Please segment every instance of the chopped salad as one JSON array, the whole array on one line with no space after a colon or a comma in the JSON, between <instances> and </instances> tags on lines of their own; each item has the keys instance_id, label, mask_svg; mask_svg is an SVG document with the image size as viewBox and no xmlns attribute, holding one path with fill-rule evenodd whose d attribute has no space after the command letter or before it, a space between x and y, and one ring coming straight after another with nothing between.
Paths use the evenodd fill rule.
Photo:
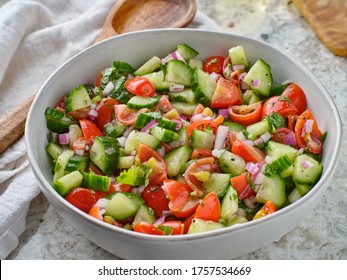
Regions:
<instances>
[{"instance_id":1,"label":"chopped salad","mask_svg":"<svg viewBox=\"0 0 347 280\"><path fill-rule=\"evenodd\" d=\"M314 116L306 104L306 95L298 83L287 81L274 86L270 66L261 58L251 65L242 46L232 46L223 57L216 55L201 60L197 58L199 52L186 44L179 44L175 50L164 57L153 56L137 69L125 61L115 61L109 68L103 69L93 84L79 84L62 98L56 106L49 107L44 111L49 132L47 150L53 165L53 188L72 205L94 217L109 224L142 233L161 235L190 234L222 228L264 217L298 200L308 192L319 179L323 168L320 161L325 134L320 131Z\"/></svg>"}]
</instances>

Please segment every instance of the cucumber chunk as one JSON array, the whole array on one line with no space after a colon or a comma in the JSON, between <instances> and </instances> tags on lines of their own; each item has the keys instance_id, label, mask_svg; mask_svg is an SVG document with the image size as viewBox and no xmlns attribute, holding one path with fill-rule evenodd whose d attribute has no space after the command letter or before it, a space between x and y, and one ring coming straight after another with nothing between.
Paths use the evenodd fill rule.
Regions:
<instances>
[{"instance_id":1,"label":"cucumber chunk","mask_svg":"<svg viewBox=\"0 0 347 280\"><path fill-rule=\"evenodd\" d=\"M240 156L236 155L229 151L225 150L224 150L218 159L218 164L221 170L226 173L230 174L232 176L236 176L246 171L246 162Z\"/></svg>"},{"instance_id":2,"label":"cucumber chunk","mask_svg":"<svg viewBox=\"0 0 347 280\"><path fill-rule=\"evenodd\" d=\"M145 205L141 205L135 216L134 220L132 224L132 227L135 227L137 223L143 221L153 224L157 219L153 210L147 206Z\"/></svg>"},{"instance_id":3,"label":"cucumber chunk","mask_svg":"<svg viewBox=\"0 0 347 280\"><path fill-rule=\"evenodd\" d=\"M251 67L244 79L244 80L250 87L253 91L259 94L264 96L268 96L272 88L273 80L270 66L263 60L262 59L258 59L255 64Z\"/></svg>"},{"instance_id":4,"label":"cucumber chunk","mask_svg":"<svg viewBox=\"0 0 347 280\"><path fill-rule=\"evenodd\" d=\"M67 113L73 111L85 108L90 106L92 103L91 99L85 86L86 85L81 84L75 88L66 96L65 103L65 110Z\"/></svg>"},{"instance_id":5,"label":"cucumber chunk","mask_svg":"<svg viewBox=\"0 0 347 280\"><path fill-rule=\"evenodd\" d=\"M133 74L133 75L138 76L142 76L149 73L153 72L159 68L160 68L161 64L161 61L159 57L155 56L154 56L146 62L136 70Z\"/></svg>"},{"instance_id":6,"label":"cucumber chunk","mask_svg":"<svg viewBox=\"0 0 347 280\"><path fill-rule=\"evenodd\" d=\"M123 193L119 192L117 192L117 193L113 195L108 204L106 205L105 210L106 210L105 215L111 216L112 217L116 220L124 220L129 218L135 215L140 207L139 205L130 198Z\"/></svg>"},{"instance_id":7,"label":"cucumber chunk","mask_svg":"<svg viewBox=\"0 0 347 280\"><path fill-rule=\"evenodd\" d=\"M159 103L159 99L154 97L146 97L138 96L134 96L127 102L127 106L132 109L136 109L136 110L144 108L152 109L153 108Z\"/></svg>"},{"instance_id":8,"label":"cucumber chunk","mask_svg":"<svg viewBox=\"0 0 347 280\"><path fill-rule=\"evenodd\" d=\"M218 229L226 227L224 225L218 222L215 222L207 220L203 220L198 218L194 218L191 223L189 227L188 234L192 234L196 233L209 231Z\"/></svg>"},{"instance_id":9,"label":"cucumber chunk","mask_svg":"<svg viewBox=\"0 0 347 280\"><path fill-rule=\"evenodd\" d=\"M311 185L311 186L316 183L316 182L319 178L321 174L323 169L322 164L311 157L305 154L304 154L297 156L294 162L294 168L292 176L294 181L296 185Z\"/></svg>"},{"instance_id":10,"label":"cucumber chunk","mask_svg":"<svg viewBox=\"0 0 347 280\"><path fill-rule=\"evenodd\" d=\"M227 190L223 198L221 205L221 212L220 217L223 219L228 220L233 216L231 215L235 214L238 209L238 196L236 191L231 185Z\"/></svg>"},{"instance_id":11,"label":"cucumber chunk","mask_svg":"<svg viewBox=\"0 0 347 280\"><path fill-rule=\"evenodd\" d=\"M195 68L192 73L192 80L191 84L192 89L195 93L197 102L200 103L205 106L210 106L212 95L216 87L216 82L209 74L198 68Z\"/></svg>"},{"instance_id":12,"label":"cucumber chunk","mask_svg":"<svg viewBox=\"0 0 347 280\"><path fill-rule=\"evenodd\" d=\"M170 87L173 83L171 82L169 82L164 79L164 75L163 71L159 71L157 72L153 72L142 76L148 79L158 92L167 91L168 91Z\"/></svg>"},{"instance_id":13,"label":"cucumber chunk","mask_svg":"<svg viewBox=\"0 0 347 280\"><path fill-rule=\"evenodd\" d=\"M282 207L286 200L285 186L285 182L283 178L282 178L278 175L274 175L270 177L266 176L265 176L262 184L256 195L255 199L257 202L264 203L264 204L269 200L270 200L275 204L276 208L278 208Z\"/></svg>"},{"instance_id":14,"label":"cucumber chunk","mask_svg":"<svg viewBox=\"0 0 347 280\"><path fill-rule=\"evenodd\" d=\"M129 154L137 149L138 145L141 143L145 144L155 149L160 145L160 140L152 135L149 134L144 132L139 132L135 130L133 130L129 135L125 142L125 145L124 149L127 154Z\"/></svg>"},{"instance_id":15,"label":"cucumber chunk","mask_svg":"<svg viewBox=\"0 0 347 280\"><path fill-rule=\"evenodd\" d=\"M54 170L53 183L65 175L65 170L69 160L73 155L75 153L71 150L65 150L60 154L55 163Z\"/></svg>"},{"instance_id":16,"label":"cucumber chunk","mask_svg":"<svg viewBox=\"0 0 347 280\"><path fill-rule=\"evenodd\" d=\"M185 89L185 90L178 92L169 92L169 95L170 101L174 101L179 102L191 104L196 104L195 93L190 89Z\"/></svg>"},{"instance_id":17,"label":"cucumber chunk","mask_svg":"<svg viewBox=\"0 0 347 280\"><path fill-rule=\"evenodd\" d=\"M228 52L231 64L234 65L244 65L246 69L247 67L248 69L249 63L246 54L243 47L241 46L236 46L231 48L230 48Z\"/></svg>"},{"instance_id":18,"label":"cucumber chunk","mask_svg":"<svg viewBox=\"0 0 347 280\"><path fill-rule=\"evenodd\" d=\"M182 166L186 163L187 163L190 157L192 150L192 149L187 146L183 145L173 149L166 154L165 157L165 161L167 166L167 170L168 176L173 177L177 176L179 173Z\"/></svg>"},{"instance_id":19,"label":"cucumber chunk","mask_svg":"<svg viewBox=\"0 0 347 280\"><path fill-rule=\"evenodd\" d=\"M150 133L156 138L160 140L160 142L165 142L169 143L170 142L178 139L179 137L179 135L177 133L167 129L161 127L155 126L150 129Z\"/></svg>"},{"instance_id":20,"label":"cucumber chunk","mask_svg":"<svg viewBox=\"0 0 347 280\"><path fill-rule=\"evenodd\" d=\"M78 171L74 171L74 172L67 174L60 178L56 180L53 184L53 188L62 196L64 196L74 188L81 186L83 178L82 174Z\"/></svg>"},{"instance_id":21,"label":"cucumber chunk","mask_svg":"<svg viewBox=\"0 0 347 280\"><path fill-rule=\"evenodd\" d=\"M177 52L179 52L184 59L187 60L191 59L195 57L199 54L198 51L197 51L190 46L186 44L179 44L177 47Z\"/></svg>"},{"instance_id":22,"label":"cucumber chunk","mask_svg":"<svg viewBox=\"0 0 347 280\"><path fill-rule=\"evenodd\" d=\"M213 147L215 139L215 135L212 133L202 131L198 130L193 130L191 136L191 145L193 149L210 149L210 151Z\"/></svg>"},{"instance_id":23,"label":"cucumber chunk","mask_svg":"<svg viewBox=\"0 0 347 280\"><path fill-rule=\"evenodd\" d=\"M178 102L175 101L171 103L172 105L179 113L187 115L192 115L196 107L196 104L186 104L188 103Z\"/></svg>"},{"instance_id":24,"label":"cucumber chunk","mask_svg":"<svg viewBox=\"0 0 347 280\"><path fill-rule=\"evenodd\" d=\"M50 156L51 156L53 160L57 160L60 155L63 151L61 147L57 144L53 142L49 142L48 146L47 144L46 150Z\"/></svg>"},{"instance_id":25,"label":"cucumber chunk","mask_svg":"<svg viewBox=\"0 0 347 280\"><path fill-rule=\"evenodd\" d=\"M275 160L281 157L282 156L287 155L289 159L293 162L294 162L298 152L298 150L288 145L280 143L273 141L269 140L271 141L268 141L265 149L267 155L271 157L272 160Z\"/></svg>"},{"instance_id":26,"label":"cucumber chunk","mask_svg":"<svg viewBox=\"0 0 347 280\"><path fill-rule=\"evenodd\" d=\"M90 188L95 190L107 192L109 189L110 184L111 182L111 178L107 176L103 176L91 173L81 172L82 176L83 176L82 185L85 187Z\"/></svg>"},{"instance_id":27,"label":"cucumber chunk","mask_svg":"<svg viewBox=\"0 0 347 280\"><path fill-rule=\"evenodd\" d=\"M88 167L90 161L88 156L85 155L83 156L74 155L69 158L69 159L65 169L65 174L70 173L76 170L81 171L86 171Z\"/></svg>"},{"instance_id":28,"label":"cucumber chunk","mask_svg":"<svg viewBox=\"0 0 347 280\"><path fill-rule=\"evenodd\" d=\"M48 129L53 132L62 133L66 133L69 131L69 127L70 125L77 124L78 122L68 115L61 112L53 108L49 107L47 107L45 111L46 124Z\"/></svg>"},{"instance_id":29,"label":"cucumber chunk","mask_svg":"<svg viewBox=\"0 0 347 280\"><path fill-rule=\"evenodd\" d=\"M178 60L171 60L167 63L166 68L166 73L165 80L172 83L179 84L186 86L190 86L191 85L191 81L192 69L186 64L182 61Z\"/></svg>"},{"instance_id":30,"label":"cucumber chunk","mask_svg":"<svg viewBox=\"0 0 347 280\"><path fill-rule=\"evenodd\" d=\"M118 140L112 137L106 136L99 136L94 139L94 142L90 150L90 158L93 163L100 168L101 171L105 174L111 174L114 172L118 165L119 156L120 152Z\"/></svg>"},{"instance_id":31,"label":"cucumber chunk","mask_svg":"<svg viewBox=\"0 0 347 280\"><path fill-rule=\"evenodd\" d=\"M211 192L214 191L218 197L220 197L224 195L226 190L230 185L231 174L217 173L211 173L207 181L203 182L202 187L204 195L206 195Z\"/></svg>"}]
</instances>

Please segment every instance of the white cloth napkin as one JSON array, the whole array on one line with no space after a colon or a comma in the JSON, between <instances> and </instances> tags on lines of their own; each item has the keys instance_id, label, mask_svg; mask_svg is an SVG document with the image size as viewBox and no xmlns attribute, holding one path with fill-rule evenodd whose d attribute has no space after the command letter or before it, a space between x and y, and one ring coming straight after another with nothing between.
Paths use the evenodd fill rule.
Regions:
<instances>
[{"instance_id":1,"label":"white cloth napkin","mask_svg":"<svg viewBox=\"0 0 347 280\"><path fill-rule=\"evenodd\" d=\"M6 1L0 0L0 29L0 117L18 105L31 95L37 92L41 85L56 68L68 59L93 43L98 35L109 10L115 2L114 0L104 0L100 1L88 0L66 0L62 1L50 0L18 0ZM18 245L20 236L26 228L26 218L30 203L40 192L37 182L30 168L26 155L23 137L8 150L0 156L0 259L5 259ZM198 12L195 19L189 27L202 29L219 30L218 25L204 14Z\"/></svg>"}]
</instances>

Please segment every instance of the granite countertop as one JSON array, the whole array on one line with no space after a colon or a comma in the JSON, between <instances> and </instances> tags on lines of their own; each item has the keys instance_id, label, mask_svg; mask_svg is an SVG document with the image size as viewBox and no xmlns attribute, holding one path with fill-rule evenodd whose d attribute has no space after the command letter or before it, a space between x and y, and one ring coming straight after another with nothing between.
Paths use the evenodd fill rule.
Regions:
<instances>
[{"instance_id":1,"label":"granite countertop","mask_svg":"<svg viewBox=\"0 0 347 280\"><path fill-rule=\"evenodd\" d=\"M290 0L259 0L255 1L219 0L198 0L198 8L217 22L224 31L251 36L265 41L289 53L309 68L321 81L328 90L336 103L343 122L347 119L347 59L335 56L321 42ZM239 259L347 259L347 189L345 184L347 171L343 163L347 158L347 142L344 138L342 146L340 159L330 184L322 199L315 209L292 231L270 245L241 257ZM27 218L27 229L21 237L19 245L6 259L113 259L117 258L92 243L70 225L66 223L52 207L42 193L32 201ZM346 133L346 122L342 128Z\"/></svg>"}]
</instances>

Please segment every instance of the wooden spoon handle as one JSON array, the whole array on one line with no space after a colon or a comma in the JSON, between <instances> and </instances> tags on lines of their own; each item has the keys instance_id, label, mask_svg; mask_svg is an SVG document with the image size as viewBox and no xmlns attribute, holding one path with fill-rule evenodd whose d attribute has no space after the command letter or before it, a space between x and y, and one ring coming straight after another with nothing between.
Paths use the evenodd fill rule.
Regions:
<instances>
[{"instance_id":1,"label":"wooden spoon handle","mask_svg":"<svg viewBox=\"0 0 347 280\"><path fill-rule=\"evenodd\" d=\"M28 113L35 96L33 95L25 101L10 112L4 115L0 120L0 155L8 148L13 144L20 138L23 136L25 128L25 124Z\"/></svg>"}]
</instances>

